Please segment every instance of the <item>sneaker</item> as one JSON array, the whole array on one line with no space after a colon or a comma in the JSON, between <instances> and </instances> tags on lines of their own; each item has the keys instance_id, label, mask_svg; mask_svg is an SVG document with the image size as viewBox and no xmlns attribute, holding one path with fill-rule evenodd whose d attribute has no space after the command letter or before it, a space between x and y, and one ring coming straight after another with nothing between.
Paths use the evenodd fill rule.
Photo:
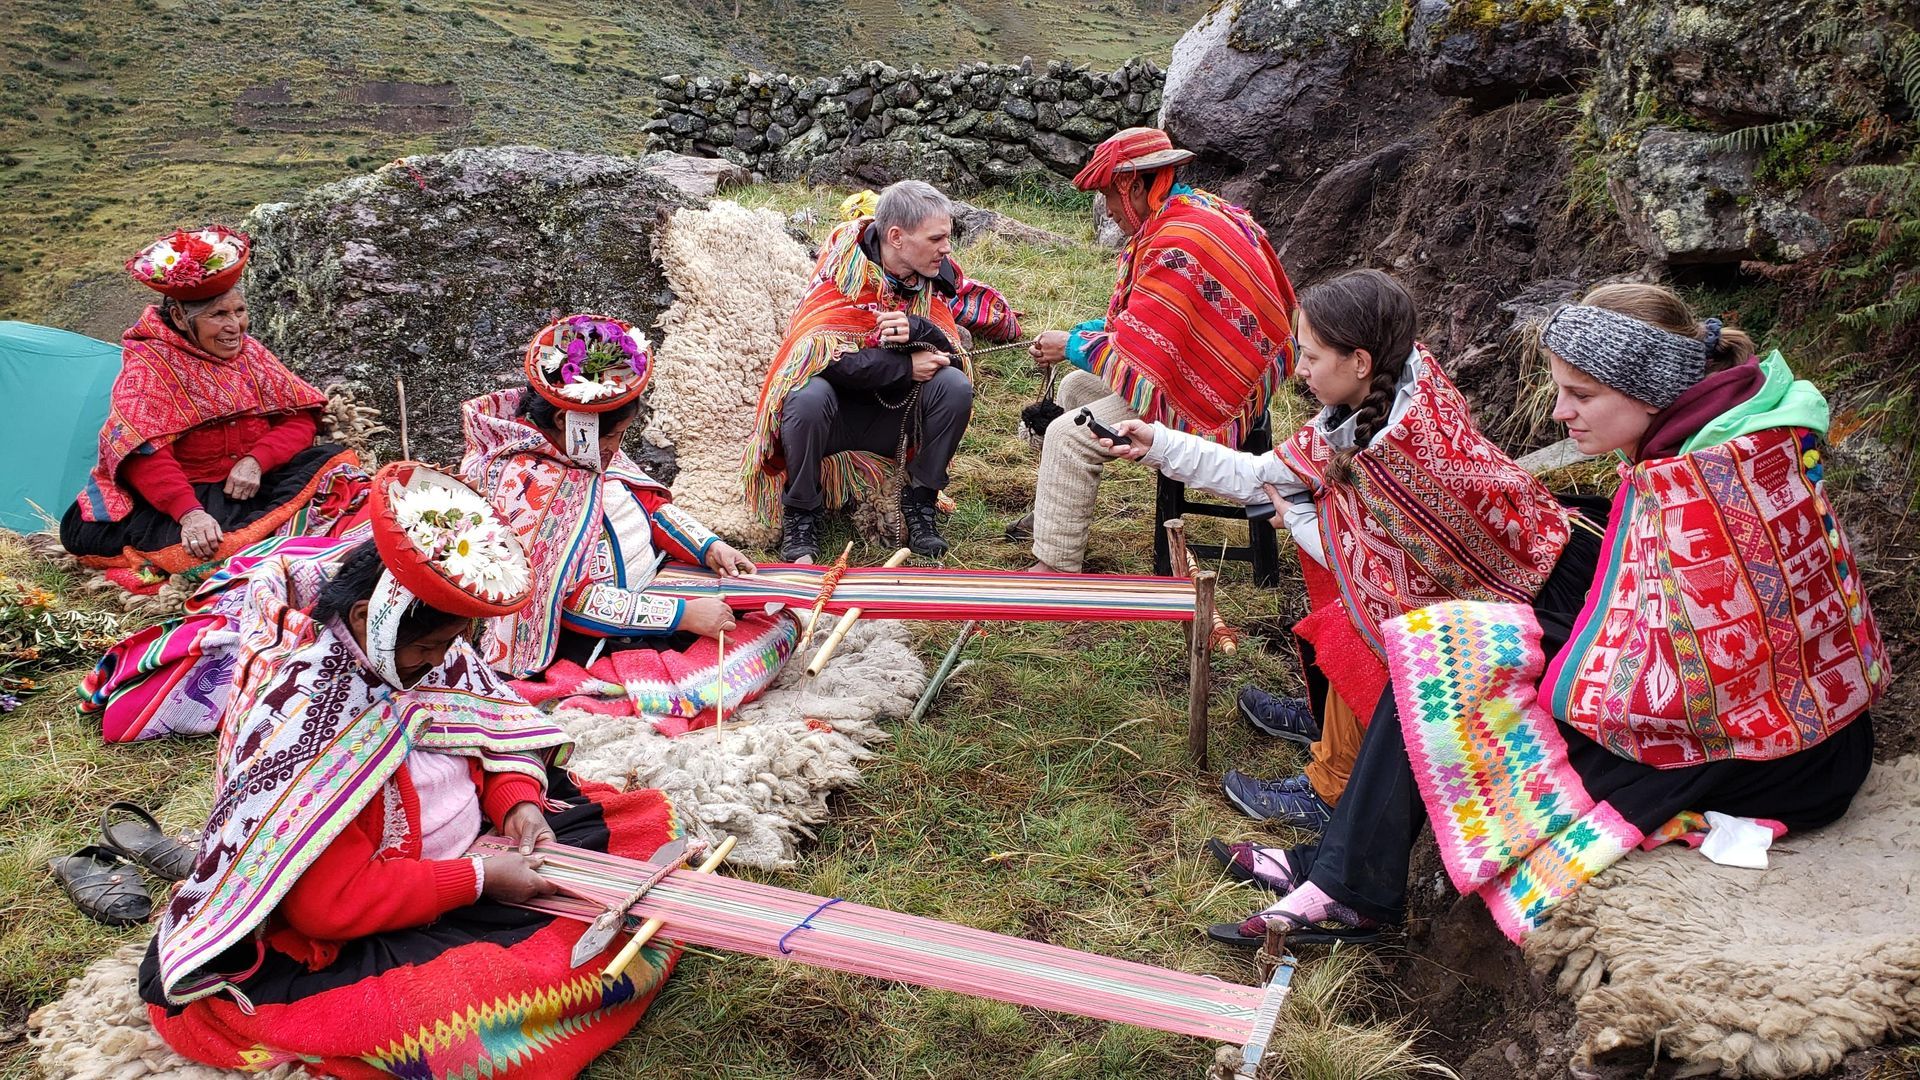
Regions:
<instances>
[{"instance_id":1,"label":"sneaker","mask_svg":"<svg viewBox=\"0 0 1920 1080\"><path fill-rule=\"evenodd\" d=\"M1268 820L1291 826L1318 831L1323 829L1330 822L1333 810L1300 776L1281 781L1267 781L1233 770L1228 770L1223 777L1223 789L1229 800L1245 813L1257 820Z\"/></svg>"},{"instance_id":2,"label":"sneaker","mask_svg":"<svg viewBox=\"0 0 1920 1080\"><path fill-rule=\"evenodd\" d=\"M1278 698L1251 685L1240 689L1237 700L1239 710L1251 725L1264 733L1287 741L1309 746L1320 738L1321 728L1307 702L1300 698Z\"/></svg>"},{"instance_id":3,"label":"sneaker","mask_svg":"<svg viewBox=\"0 0 1920 1080\"><path fill-rule=\"evenodd\" d=\"M900 498L900 507L907 534L907 545L913 553L929 559L941 559L950 547L937 528L936 493L930 489L913 486L903 489Z\"/></svg>"},{"instance_id":4,"label":"sneaker","mask_svg":"<svg viewBox=\"0 0 1920 1080\"><path fill-rule=\"evenodd\" d=\"M817 561L819 553L819 511L788 507L784 508L779 550L781 560L789 563Z\"/></svg>"},{"instance_id":5,"label":"sneaker","mask_svg":"<svg viewBox=\"0 0 1920 1080\"><path fill-rule=\"evenodd\" d=\"M1005 527L1004 534L1007 540L1018 543L1031 541L1033 537L1034 521L1034 513L1030 511Z\"/></svg>"}]
</instances>

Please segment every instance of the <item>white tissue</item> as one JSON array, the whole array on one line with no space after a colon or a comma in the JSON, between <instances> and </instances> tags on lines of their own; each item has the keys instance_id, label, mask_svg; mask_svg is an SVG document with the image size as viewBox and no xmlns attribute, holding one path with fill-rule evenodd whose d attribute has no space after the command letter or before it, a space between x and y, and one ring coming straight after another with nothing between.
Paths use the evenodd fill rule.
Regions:
<instances>
[{"instance_id":1,"label":"white tissue","mask_svg":"<svg viewBox=\"0 0 1920 1080\"><path fill-rule=\"evenodd\" d=\"M1709 811L1704 815L1710 827L1700 851L1716 864L1763 870L1768 867L1767 853L1773 838L1772 830L1752 820Z\"/></svg>"}]
</instances>

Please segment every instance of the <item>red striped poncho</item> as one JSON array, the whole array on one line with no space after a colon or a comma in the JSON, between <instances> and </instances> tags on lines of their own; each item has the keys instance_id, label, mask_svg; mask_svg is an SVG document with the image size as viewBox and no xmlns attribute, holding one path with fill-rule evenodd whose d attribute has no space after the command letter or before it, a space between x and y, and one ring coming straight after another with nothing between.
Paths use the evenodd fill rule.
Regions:
<instances>
[{"instance_id":1,"label":"red striped poncho","mask_svg":"<svg viewBox=\"0 0 1920 1080\"><path fill-rule=\"evenodd\" d=\"M1294 290L1265 233L1246 211L1206 192L1180 185L1143 226L1120 259L1119 279L1105 320L1079 325L1069 337L1068 360L1103 378L1141 417L1234 446L1266 408L1270 394L1293 370L1291 322L1295 304Z\"/></svg>"}]
</instances>

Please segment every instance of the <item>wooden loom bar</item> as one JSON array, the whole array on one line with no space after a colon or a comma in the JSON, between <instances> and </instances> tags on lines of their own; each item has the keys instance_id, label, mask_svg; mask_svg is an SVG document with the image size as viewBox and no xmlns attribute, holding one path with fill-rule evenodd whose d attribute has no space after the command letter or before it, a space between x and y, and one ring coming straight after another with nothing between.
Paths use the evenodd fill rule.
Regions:
<instances>
[{"instance_id":1,"label":"wooden loom bar","mask_svg":"<svg viewBox=\"0 0 1920 1080\"><path fill-rule=\"evenodd\" d=\"M806 669L806 675L816 677L821 673L853 624L862 615L862 608L854 607L846 611L817 651ZM902 547L882 566L889 568L894 568L904 564L911 555L911 549Z\"/></svg>"},{"instance_id":2,"label":"wooden loom bar","mask_svg":"<svg viewBox=\"0 0 1920 1080\"><path fill-rule=\"evenodd\" d=\"M664 925L664 920L658 917L650 917L638 928L629 942L602 971L603 978L607 980L617 980L640 951L658 932ZM731 835L726 837L704 861L695 869L696 873L706 874L712 872L721 864L736 845L737 838Z\"/></svg>"}]
</instances>

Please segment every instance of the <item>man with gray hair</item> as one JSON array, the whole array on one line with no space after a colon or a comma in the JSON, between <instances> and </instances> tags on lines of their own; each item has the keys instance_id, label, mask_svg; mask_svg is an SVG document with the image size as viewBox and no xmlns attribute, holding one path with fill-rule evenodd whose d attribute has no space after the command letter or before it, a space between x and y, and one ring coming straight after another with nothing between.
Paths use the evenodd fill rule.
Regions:
<instances>
[{"instance_id":1,"label":"man with gray hair","mask_svg":"<svg viewBox=\"0 0 1920 1080\"><path fill-rule=\"evenodd\" d=\"M856 498L874 498L889 468L903 469L898 505L907 546L923 557L940 559L949 547L937 528L936 500L971 414L973 390L961 344L960 325L996 341L1018 339L1018 319L995 290L967 280L951 260L952 208L946 197L928 183L905 179L883 190L871 213L836 227L825 243L809 293L794 316L761 392L755 431L745 459L745 495L765 520L781 515L780 558L790 562L811 562L819 556L819 515Z\"/></svg>"}]
</instances>

